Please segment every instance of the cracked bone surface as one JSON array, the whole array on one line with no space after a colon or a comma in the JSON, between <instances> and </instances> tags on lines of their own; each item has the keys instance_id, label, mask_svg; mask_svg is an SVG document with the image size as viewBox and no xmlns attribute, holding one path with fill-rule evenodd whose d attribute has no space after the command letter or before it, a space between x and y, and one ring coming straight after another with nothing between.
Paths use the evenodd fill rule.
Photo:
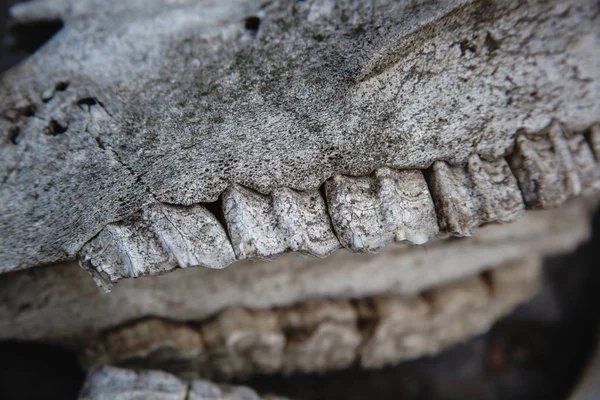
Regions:
<instances>
[{"instance_id":1,"label":"cracked bone surface","mask_svg":"<svg viewBox=\"0 0 600 400\"><path fill-rule=\"evenodd\" d=\"M243 386L219 385L200 379L189 381L183 381L172 375L161 371L149 370L136 371L106 366L97 366L90 371L78 396L78 400L224 400L285 400L284 398L272 396L260 396L251 389Z\"/></svg>"},{"instance_id":2,"label":"cracked bone surface","mask_svg":"<svg viewBox=\"0 0 600 400\"><path fill-rule=\"evenodd\" d=\"M416 4L412 1L271 1L53 0L39 0L16 5L11 12L17 24L60 19L65 26L35 54L0 77L0 273L71 259L96 236L108 245L111 231L162 243L159 247L118 238L115 253L145 249L158 251L146 260L123 260L123 254L107 254L114 266L101 261L95 278L108 287L116 277L163 273L180 264L223 266L232 254L219 258L184 246L185 239L200 238L192 232L171 232L162 238L138 237L132 227L114 228L152 204L195 207L218 200L225 191L240 185L268 197L281 188L311 193L328 179L338 176L364 177L381 168L416 171L426 169L436 161L461 166L476 155L483 160L498 160L516 149L512 165L529 206L554 206L587 185L577 171L595 179L588 165L589 151L577 151L578 160L568 154L583 142L568 144L556 139L556 129L550 129L548 140L515 135L518 131L541 132L554 118L577 134L598 122L600 79L597 12L596 0L544 1L481 1L443 0ZM320 219L309 200L297 202L296 217L282 221L273 201L250 203L268 208L237 213L234 252L239 257L263 256L293 249L321 254L330 251L336 243L303 231L303 224L319 226ZM354 224L338 226L343 244L388 243L392 231L396 240L423 241L433 230L400 229L389 217L405 213L406 202L376 218L383 225L381 232L365 231L347 239ZM513 207L495 209L494 200L480 195L479 200L453 210L485 221L512 217ZM266 216L269 212L283 227L255 226L240 216ZM479 171L499 179L503 171L484 168ZM245 29L247 17L259 22L258 29ZM177 244L164 253L162 249L176 236ZM456 226L457 231L473 229L469 223ZM336 210L350 210L349 203ZM484 176L473 172L468 179Z\"/></svg>"}]
</instances>

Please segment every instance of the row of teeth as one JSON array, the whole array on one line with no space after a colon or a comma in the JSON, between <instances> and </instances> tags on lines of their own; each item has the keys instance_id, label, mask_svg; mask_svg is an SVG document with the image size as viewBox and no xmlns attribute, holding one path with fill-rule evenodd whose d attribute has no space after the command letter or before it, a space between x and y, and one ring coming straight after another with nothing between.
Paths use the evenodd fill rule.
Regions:
<instances>
[{"instance_id":1,"label":"row of teeth","mask_svg":"<svg viewBox=\"0 0 600 400\"><path fill-rule=\"evenodd\" d=\"M535 293L539 283L540 261L536 258L515 261L480 275L458 281L409 297L389 294L354 300L314 300L287 307L259 310L234 307L226 308L214 316L198 322L180 323L157 318L144 320L100 334L85 352L87 364L111 364L131 367L158 368L186 376L215 376L226 379L257 373L323 372L327 370L345 368L357 363L366 368L375 368L432 353L487 329L498 318Z\"/></svg>"},{"instance_id":2,"label":"row of teeth","mask_svg":"<svg viewBox=\"0 0 600 400\"><path fill-rule=\"evenodd\" d=\"M202 379L195 379L190 382L185 382L170 374L161 371L147 370L137 371L105 366L100 366L91 370L86 379L77 400L120 399L156 399L179 400L286 400L278 396L260 396L253 390L247 387L220 384L218 385Z\"/></svg>"},{"instance_id":3,"label":"row of teeth","mask_svg":"<svg viewBox=\"0 0 600 400\"><path fill-rule=\"evenodd\" d=\"M78 253L80 264L91 272L96 282L108 290L118 279L165 273L178 267L203 266L220 269L240 259L266 258L290 251L298 251L322 257L341 247L359 252L373 251L394 241L421 244L438 235L469 236L474 228L486 223L515 221L527 208L552 208L564 203L569 197L594 193L600 189L600 170L596 161L600 158L600 125L596 125L584 134L569 134L559 122L553 122L541 132L519 132L512 153L505 159L487 160L473 154L465 166L452 166L443 161L437 161L427 170L398 170L383 167L367 177L334 176L325 182L321 191L298 191L286 188L276 189L268 196L238 185L230 186L220 197L225 229L216 215L200 204L187 207L153 203L127 219L107 226Z\"/></svg>"}]
</instances>

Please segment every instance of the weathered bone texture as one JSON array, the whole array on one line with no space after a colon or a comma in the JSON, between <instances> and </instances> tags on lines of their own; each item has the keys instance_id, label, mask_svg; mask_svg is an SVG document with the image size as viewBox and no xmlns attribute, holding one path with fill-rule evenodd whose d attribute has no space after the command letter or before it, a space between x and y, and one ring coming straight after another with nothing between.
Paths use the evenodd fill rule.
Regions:
<instances>
[{"instance_id":1,"label":"weathered bone texture","mask_svg":"<svg viewBox=\"0 0 600 400\"><path fill-rule=\"evenodd\" d=\"M387 168L377 169L372 177L356 178L336 175L325 183L325 190L333 226L343 246L355 250L374 250L394 241L406 241L416 244L422 244L437 234L439 230L436 216L430 194L422 173L417 170L398 171Z\"/></svg>"},{"instance_id":2,"label":"weathered bone texture","mask_svg":"<svg viewBox=\"0 0 600 400\"><path fill-rule=\"evenodd\" d=\"M326 259L310 258L287 254L274 261L240 261L238 265L222 270L195 268L181 270L160 276L123 281L109 294L95 286L86 272L74 264L54 265L0 275L0 339L45 340L76 347L89 340L89 335L139 318L152 316L180 320L202 320L224 309L238 306L250 309L265 309L283 307L313 299L333 298L346 299L374 296L385 292L402 295L411 295L446 282L470 276L495 267L509 260L528 256L557 254L573 250L590 236L590 210L579 199L554 210L530 211L513 224L484 226L476 230L471 238L434 241L425 247L397 244L383 248L379 254L354 254L340 249Z\"/></svg>"},{"instance_id":3,"label":"weathered bone texture","mask_svg":"<svg viewBox=\"0 0 600 400\"><path fill-rule=\"evenodd\" d=\"M555 117L576 132L598 122L600 111L599 31L596 0L520 0L484 1L444 0L432 2L358 0L349 2L273 0L208 1L118 0L37 0L15 6L11 11L17 22L28 23L56 18L64 21L64 28L36 53L0 78L0 272L70 259L108 224L121 221L152 202L188 206L217 200L226 188L237 183L266 195L281 187L311 192L333 175L365 176L379 168L426 169L436 160L462 166L474 153L485 159L497 159L509 153L516 130L540 131ZM579 192L574 161L555 172L569 178L554 191L549 177L534 188L528 184L538 168L548 168L547 161L525 158L525 168L519 182L526 190L526 203L540 206L562 202L560 193ZM516 149L528 158L530 147L548 146L522 135ZM261 21L257 30L244 21L252 15ZM556 154L564 161L562 143Z\"/></svg>"},{"instance_id":4,"label":"weathered bone texture","mask_svg":"<svg viewBox=\"0 0 600 400\"><path fill-rule=\"evenodd\" d=\"M485 223L494 222L512 222L522 215L525 209L522 197L517 182L506 161L502 159L491 161L482 160L476 155L470 157L466 167L453 167L441 160L434 163L429 174L430 183L438 212L440 226L442 230L456 236L470 236L473 228Z\"/></svg>"},{"instance_id":5,"label":"weathered bone texture","mask_svg":"<svg viewBox=\"0 0 600 400\"><path fill-rule=\"evenodd\" d=\"M379 367L426 354L433 354L448 346L485 330L498 318L511 310L516 305L535 294L539 281L540 259L527 259L513 262L493 270L484 278L477 276L447 284L416 296L381 295L369 298L353 300L319 300L284 308L254 311L240 308L225 309L207 321L197 321L192 324L179 324L157 320L143 321L123 329L115 328L105 337L101 335L87 351L88 363L95 364L142 365L166 370L186 376L205 376L212 375L228 378L256 373L293 372L323 372L327 370L346 368L357 362L365 368ZM148 327L163 324L179 341L154 334ZM198 348L198 357L189 358L190 348ZM195 331L196 335L180 335L183 330ZM120 343L116 348L111 343ZM191 341L180 340L185 337Z\"/></svg>"},{"instance_id":6,"label":"weathered bone texture","mask_svg":"<svg viewBox=\"0 0 600 400\"><path fill-rule=\"evenodd\" d=\"M80 257L82 263L93 275L98 284L107 287L123 277L133 278L144 275L154 275L167 272L177 267L202 266L213 268L222 268L236 260L232 247L223 228L215 216L203 207L197 206L184 208L160 204L154 204L144 208L135 215L123 221L111 224L101 231L99 235L82 249Z\"/></svg>"},{"instance_id":7,"label":"weathered bone texture","mask_svg":"<svg viewBox=\"0 0 600 400\"><path fill-rule=\"evenodd\" d=\"M600 186L600 171L587 141L577 136L569 138L560 122L553 121L546 129L538 133L522 132L516 137L515 151L509 159L512 168L519 182L525 202L529 208L546 208L555 207L563 203L570 197L586 193L597 191Z\"/></svg>"},{"instance_id":8,"label":"weathered bone texture","mask_svg":"<svg viewBox=\"0 0 600 400\"><path fill-rule=\"evenodd\" d=\"M260 396L249 388L241 386L217 385L206 380L198 379L188 382L182 381L170 374L161 371L149 370L136 371L106 366L97 366L90 370L78 397L79 400L286 400L280 397L268 396Z\"/></svg>"}]
</instances>

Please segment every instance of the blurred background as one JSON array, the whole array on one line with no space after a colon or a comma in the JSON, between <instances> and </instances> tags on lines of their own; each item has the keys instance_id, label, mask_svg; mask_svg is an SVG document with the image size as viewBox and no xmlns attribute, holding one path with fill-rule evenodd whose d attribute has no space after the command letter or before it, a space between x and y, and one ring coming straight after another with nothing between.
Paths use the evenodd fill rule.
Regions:
<instances>
[{"instance_id":1,"label":"blurred background","mask_svg":"<svg viewBox=\"0 0 600 400\"><path fill-rule=\"evenodd\" d=\"M262 393L274 393L304 400L321 399L443 399L447 400L468 399L566 399L576 383L594 350L597 333L600 299L600 270L596 264L600 257L600 216L594 219L594 234L592 240L570 255L547 259L545 263L545 283L539 295L496 324L489 332L466 343L454 347L438 355L404 363L392 368L367 371L352 369L320 375L262 376L239 382L250 386ZM0 342L0 399L75 399L85 376L75 355L42 343ZM16 0L0 0L0 72L5 71L32 53L62 27L60 20L29 26L14 26L9 22L8 9Z\"/></svg>"}]
</instances>

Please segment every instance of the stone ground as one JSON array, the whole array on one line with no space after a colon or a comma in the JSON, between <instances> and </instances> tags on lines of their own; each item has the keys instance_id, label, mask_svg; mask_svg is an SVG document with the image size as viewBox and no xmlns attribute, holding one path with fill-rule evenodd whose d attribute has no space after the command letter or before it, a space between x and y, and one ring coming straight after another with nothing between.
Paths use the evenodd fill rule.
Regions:
<instances>
[{"instance_id":1,"label":"stone ground","mask_svg":"<svg viewBox=\"0 0 600 400\"><path fill-rule=\"evenodd\" d=\"M452 348L434 357L407 362L395 367L370 371L351 369L322 375L260 376L241 382L263 393L270 392L301 400L324 399L435 399L441 400L468 399L563 399L574 383L592 350L598 315L594 305L600 304L600 270L596 265L600 255L600 215L595 219L593 240L573 254L546 260L546 283L541 293L535 299L496 324L489 333ZM46 399L50 398L75 399L85 374L78 365L76 356L64 350L36 343L0 342L0 399ZM6 8L15 0L0 0L0 73L27 55L23 48L35 49L57 26L46 26L41 29L26 29L19 32L18 49L8 49Z\"/></svg>"}]
</instances>

